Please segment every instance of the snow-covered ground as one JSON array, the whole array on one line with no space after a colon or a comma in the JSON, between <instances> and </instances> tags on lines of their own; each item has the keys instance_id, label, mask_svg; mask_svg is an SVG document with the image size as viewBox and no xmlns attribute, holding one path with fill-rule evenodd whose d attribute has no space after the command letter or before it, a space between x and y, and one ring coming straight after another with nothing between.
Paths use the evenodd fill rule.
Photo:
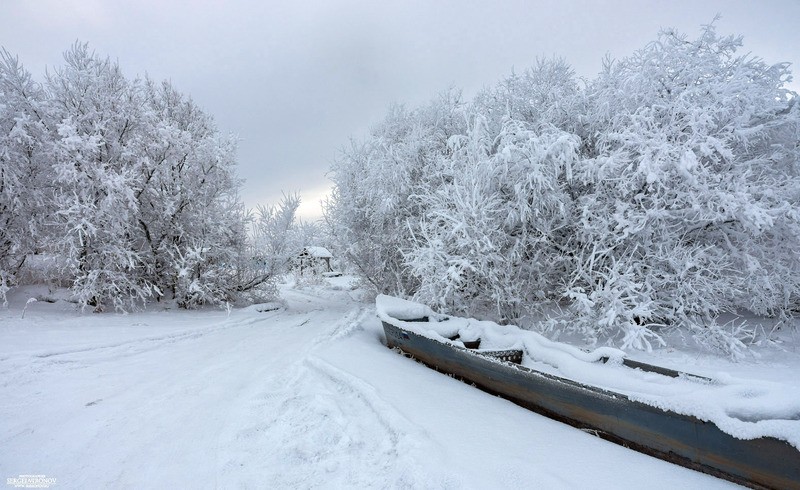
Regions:
<instances>
[{"instance_id":1,"label":"snow-covered ground","mask_svg":"<svg viewBox=\"0 0 800 490\"><path fill-rule=\"evenodd\" d=\"M128 315L78 313L68 303L31 303L22 319L22 311L30 292L18 292L0 315L0 476L41 475L55 479L59 488L689 488L730 488L736 485L634 452L541 416L431 370L386 348L373 303L361 301L357 292L346 287L347 278L335 278L326 286L282 289L287 307L262 313L256 308L196 311L152 311ZM728 366L738 376L750 366L767 378L778 368L798 371L797 353L783 353L778 361L748 361L730 365L723 359L659 352L660 360L716 372Z\"/></svg>"}]
</instances>

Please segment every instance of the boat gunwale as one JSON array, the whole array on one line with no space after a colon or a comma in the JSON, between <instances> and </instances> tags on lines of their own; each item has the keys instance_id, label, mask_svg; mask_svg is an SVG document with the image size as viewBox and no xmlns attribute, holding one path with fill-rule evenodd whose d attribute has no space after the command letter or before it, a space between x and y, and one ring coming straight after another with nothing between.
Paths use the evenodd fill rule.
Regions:
<instances>
[{"instance_id":1,"label":"boat gunwale","mask_svg":"<svg viewBox=\"0 0 800 490\"><path fill-rule=\"evenodd\" d=\"M525 398L515 393L499 379L493 380L477 370L481 364L490 363L498 375L527 379L529 384L538 385L539 389L564 391L563 395L589 397L606 406L604 410L617 406L622 410L639 413L638 418L659 417L673 425L688 424L701 432L714 434L714 440L729 439L737 446L731 452L753 450L759 445L765 445L773 452L787 448L795 453L793 458L800 463L800 452L786 441L769 436L751 439L738 439L722 430L714 423L694 416L665 409L631 398L626 394L592 385L481 354L480 350L464 347L445 338L437 339L419 330L419 321L397 320L397 324L381 318L389 347L394 347L408 353L422 363L436 370L473 383L483 391L503 397L519 405L553 419L584 430L610 441L676 464L753 488L800 488L800 477L775 473L752 464L735 472L727 471L725 467L736 469L743 462L721 454L718 462L722 467L713 466L715 452L693 459L686 455L703 450L678 434L663 441L656 438L666 429L649 427L617 417L616 425L607 419L609 414L595 410L594 422L601 421L605 426L593 425L592 417L578 418L563 411L563 401L551 400L544 402L544 393L537 402L536 396ZM409 334L454 352L465 357L459 369L443 367L425 353L403 348L402 340L411 340ZM392 344L387 326L397 330L402 335L397 346ZM675 371L679 375L708 380L701 376ZM583 406L574 402L572 409L587 409ZM638 436L638 440L625 437L626 433ZM644 427L640 434L636 432L636 427ZM474 366L469 366L471 358ZM625 427L626 421L631 427Z\"/></svg>"}]
</instances>

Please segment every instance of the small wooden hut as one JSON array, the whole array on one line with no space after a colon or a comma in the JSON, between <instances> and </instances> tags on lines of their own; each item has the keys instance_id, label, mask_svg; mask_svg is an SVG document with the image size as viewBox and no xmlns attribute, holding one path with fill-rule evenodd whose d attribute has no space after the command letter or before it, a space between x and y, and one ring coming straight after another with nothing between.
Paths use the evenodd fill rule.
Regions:
<instances>
[{"instance_id":1,"label":"small wooden hut","mask_svg":"<svg viewBox=\"0 0 800 490\"><path fill-rule=\"evenodd\" d=\"M330 251L323 247L315 246L308 246L303 248L298 257L298 264L301 274L308 270L314 273L327 273L333 271L330 262L333 256Z\"/></svg>"}]
</instances>

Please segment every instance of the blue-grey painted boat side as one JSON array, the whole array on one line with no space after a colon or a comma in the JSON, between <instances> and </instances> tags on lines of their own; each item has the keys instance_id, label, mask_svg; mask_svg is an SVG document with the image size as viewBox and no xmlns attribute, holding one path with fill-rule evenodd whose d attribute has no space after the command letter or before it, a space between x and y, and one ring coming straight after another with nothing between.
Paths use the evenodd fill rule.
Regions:
<instances>
[{"instance_id":1,"label":"blue-grey painted boat side","mask_svg":"<svg viewBox=\"0 0 800 490\"><path fill-rule=\"evenodd\" d=\"M483 390L501 396L536 412L577 427L595 430L599 436L639 451L674 463L755 488L800 489L800 451L785 441L767 437L750 440L738 439L720 430L715 424L692 417L661 409L630 399L624 395L562 378L483 355L476 351L431 339L383 321L388 347L400 349L432 368L473 383Z\"/></svg>"}]
</instances>

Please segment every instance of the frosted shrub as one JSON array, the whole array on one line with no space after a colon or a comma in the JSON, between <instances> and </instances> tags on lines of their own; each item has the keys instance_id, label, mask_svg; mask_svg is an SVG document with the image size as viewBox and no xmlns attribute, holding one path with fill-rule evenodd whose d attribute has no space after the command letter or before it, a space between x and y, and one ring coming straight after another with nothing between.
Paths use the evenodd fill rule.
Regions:
<instances>
[{"instance_id":1,"label":"frosted shrub","mask_svg":"<svg viewBox=\"0 0 800 490\"><path fill-rule=\"evenodd\" d=\"M425 209L414 245L405 255L410 272L419 278L420 286L417 297L453 312L464 313L478 309L493 311L497 319L508 322L518 319L532 302L546 298L550 282L563 271L563 261L554 246L554 235L566 224L569 208L565 204L564 186L576 156L577 141L569 135L550 127L539 128L539 135L522 123L508 120L500 129L500 134L493 135L481 117L477 118L465 137L452 139L451 167L447 170L453 180L429 195L418 197Z\"/></svg>"},{"instance_id":2,"label":"frosted shrub","mask_svg":"<svg viewBox=\"0 0 800 490\"><path fill-rule=\"evenodd\" d=\"M745 307L756 313L771 315L786 310L798 295L798 248L779 244L797 244L800 231L797 220L798 154L790 135L797 135L798 119L791 94L782 87L789 75L785 65L768 65L756 58L736 55L740 38L718 38L712 26L706 26L698 40L691 41L668 30L644 49L617 63L608 62L601 76L586 88L588 135L584 142L587 153L575 176L584 186L578 199L577 246L588 259L578 262L571 282L593 295L613 299L617 294L604 277L621 258L633 266L629 297L640 297L623 309L632 312L642 304L650 305L648 315L636 314L644 325L655 323L692 331L699 342L728 351L738 346L738 342L712 340L724 337L713 321L719 313ZM617 316L621 331L629 327L631 314Z\"/></svg>"},{"instance_id":3,"label":"frosted shrub","mask_svg":"<svg viewBox=\"0 0 800 490\"><path fill-rule=\"evenodd\" d=\"M245 217L238 195L240 183L235 174L235 140L220 136L210 117L168 83L126 79L116 63L91 53L87 45L77 43L64 54L65 64L49 72L44 85L35 84L17 61L4 51L0 55L0 273L7 287L13 284L28 257L58 257L59 270L46 281L68 279L79 304L99 311L109 307L123 312L163 298L176 299L183 307L225 302L240 289L235 268L246 247Z\"/></svg>"},{"instance_id":4,"label":"frosted shrub","mask_svg":"<svg viewBox=\"0 0 800 490\"><path fill-rule=\"evenodd\" d=\"M293 234L297 209L300 204L300 198L295 194L285 195L279 204L271 206L260 206L257 210L252 223L249 249L245 257L246 263L240 267L239 291L258 300L274 299L277 292L275 283L279 276L288 271L293 260L302 248Z\"/></svg>"},{"instance_id":5,"label":"frosted shrub","mask_svg":"<svg viewBox=\"0 0 800 490\"><path fill-rule=\"evenodd\" d=\"M441 184L443 178L441 164L450 151L448 144L451 136L459 134L464 124L460 94L451 90L441 95L427 106L415 111L408 111L401 107L393 107L384 121L372 129L368 138L362 142L353 142L332 164L331 175L334 185L330 198L324 206L325 219L337 249L368 286L379 292L403 295L413 294L418 286L414 277L406 273L402 249L407 246L422 214L423 203L412 196L427 195Z\"/></svg>"},{"instance_id":6,"label":"frosted shrub","mask_svg":"<svg viewBox=\"0 0 800 490\"><path fill-rule=\"evenodd\" d=\"M39 235L44 232L45 218L53 211L48 202L50 173L46 170L49 160L47 145L47 125L53 123L47 116L46 96L42 88L23 67L17 58L0 48L0 303L5 304L7 291L18 283L20 271L28 255L35 252Z\"/></svg>"},{"instance_id":7,"label":"frosted shrub","mask_svg":"<svg viewBox=\"0 0 800 490\"><path fill-rule=\"evenodd\" d=\"M705 346L737 356L753 337L753 328L717 325L718 315L744 309L760 315L789 317L800 302L800 105L785 85L791 77L786 63L771 65L756 57L738 54L742 38L719 36L710 24L693 40L668 29L635 54L617 61L607 60L600 75L580 86L563 60L544 60L521 75L513 75L479 94L471 104L434 104L435 110L393 111L382 125L334 166L334 199L327 216L356 270L378 290L409 295L455 313L481 314L512 322L544 300L568 300L571 315L564 322L552 321L548 327L576 332L593 341L612 340L627 348L652 349L675 330Z\"/></svg>"}]
</instances>

